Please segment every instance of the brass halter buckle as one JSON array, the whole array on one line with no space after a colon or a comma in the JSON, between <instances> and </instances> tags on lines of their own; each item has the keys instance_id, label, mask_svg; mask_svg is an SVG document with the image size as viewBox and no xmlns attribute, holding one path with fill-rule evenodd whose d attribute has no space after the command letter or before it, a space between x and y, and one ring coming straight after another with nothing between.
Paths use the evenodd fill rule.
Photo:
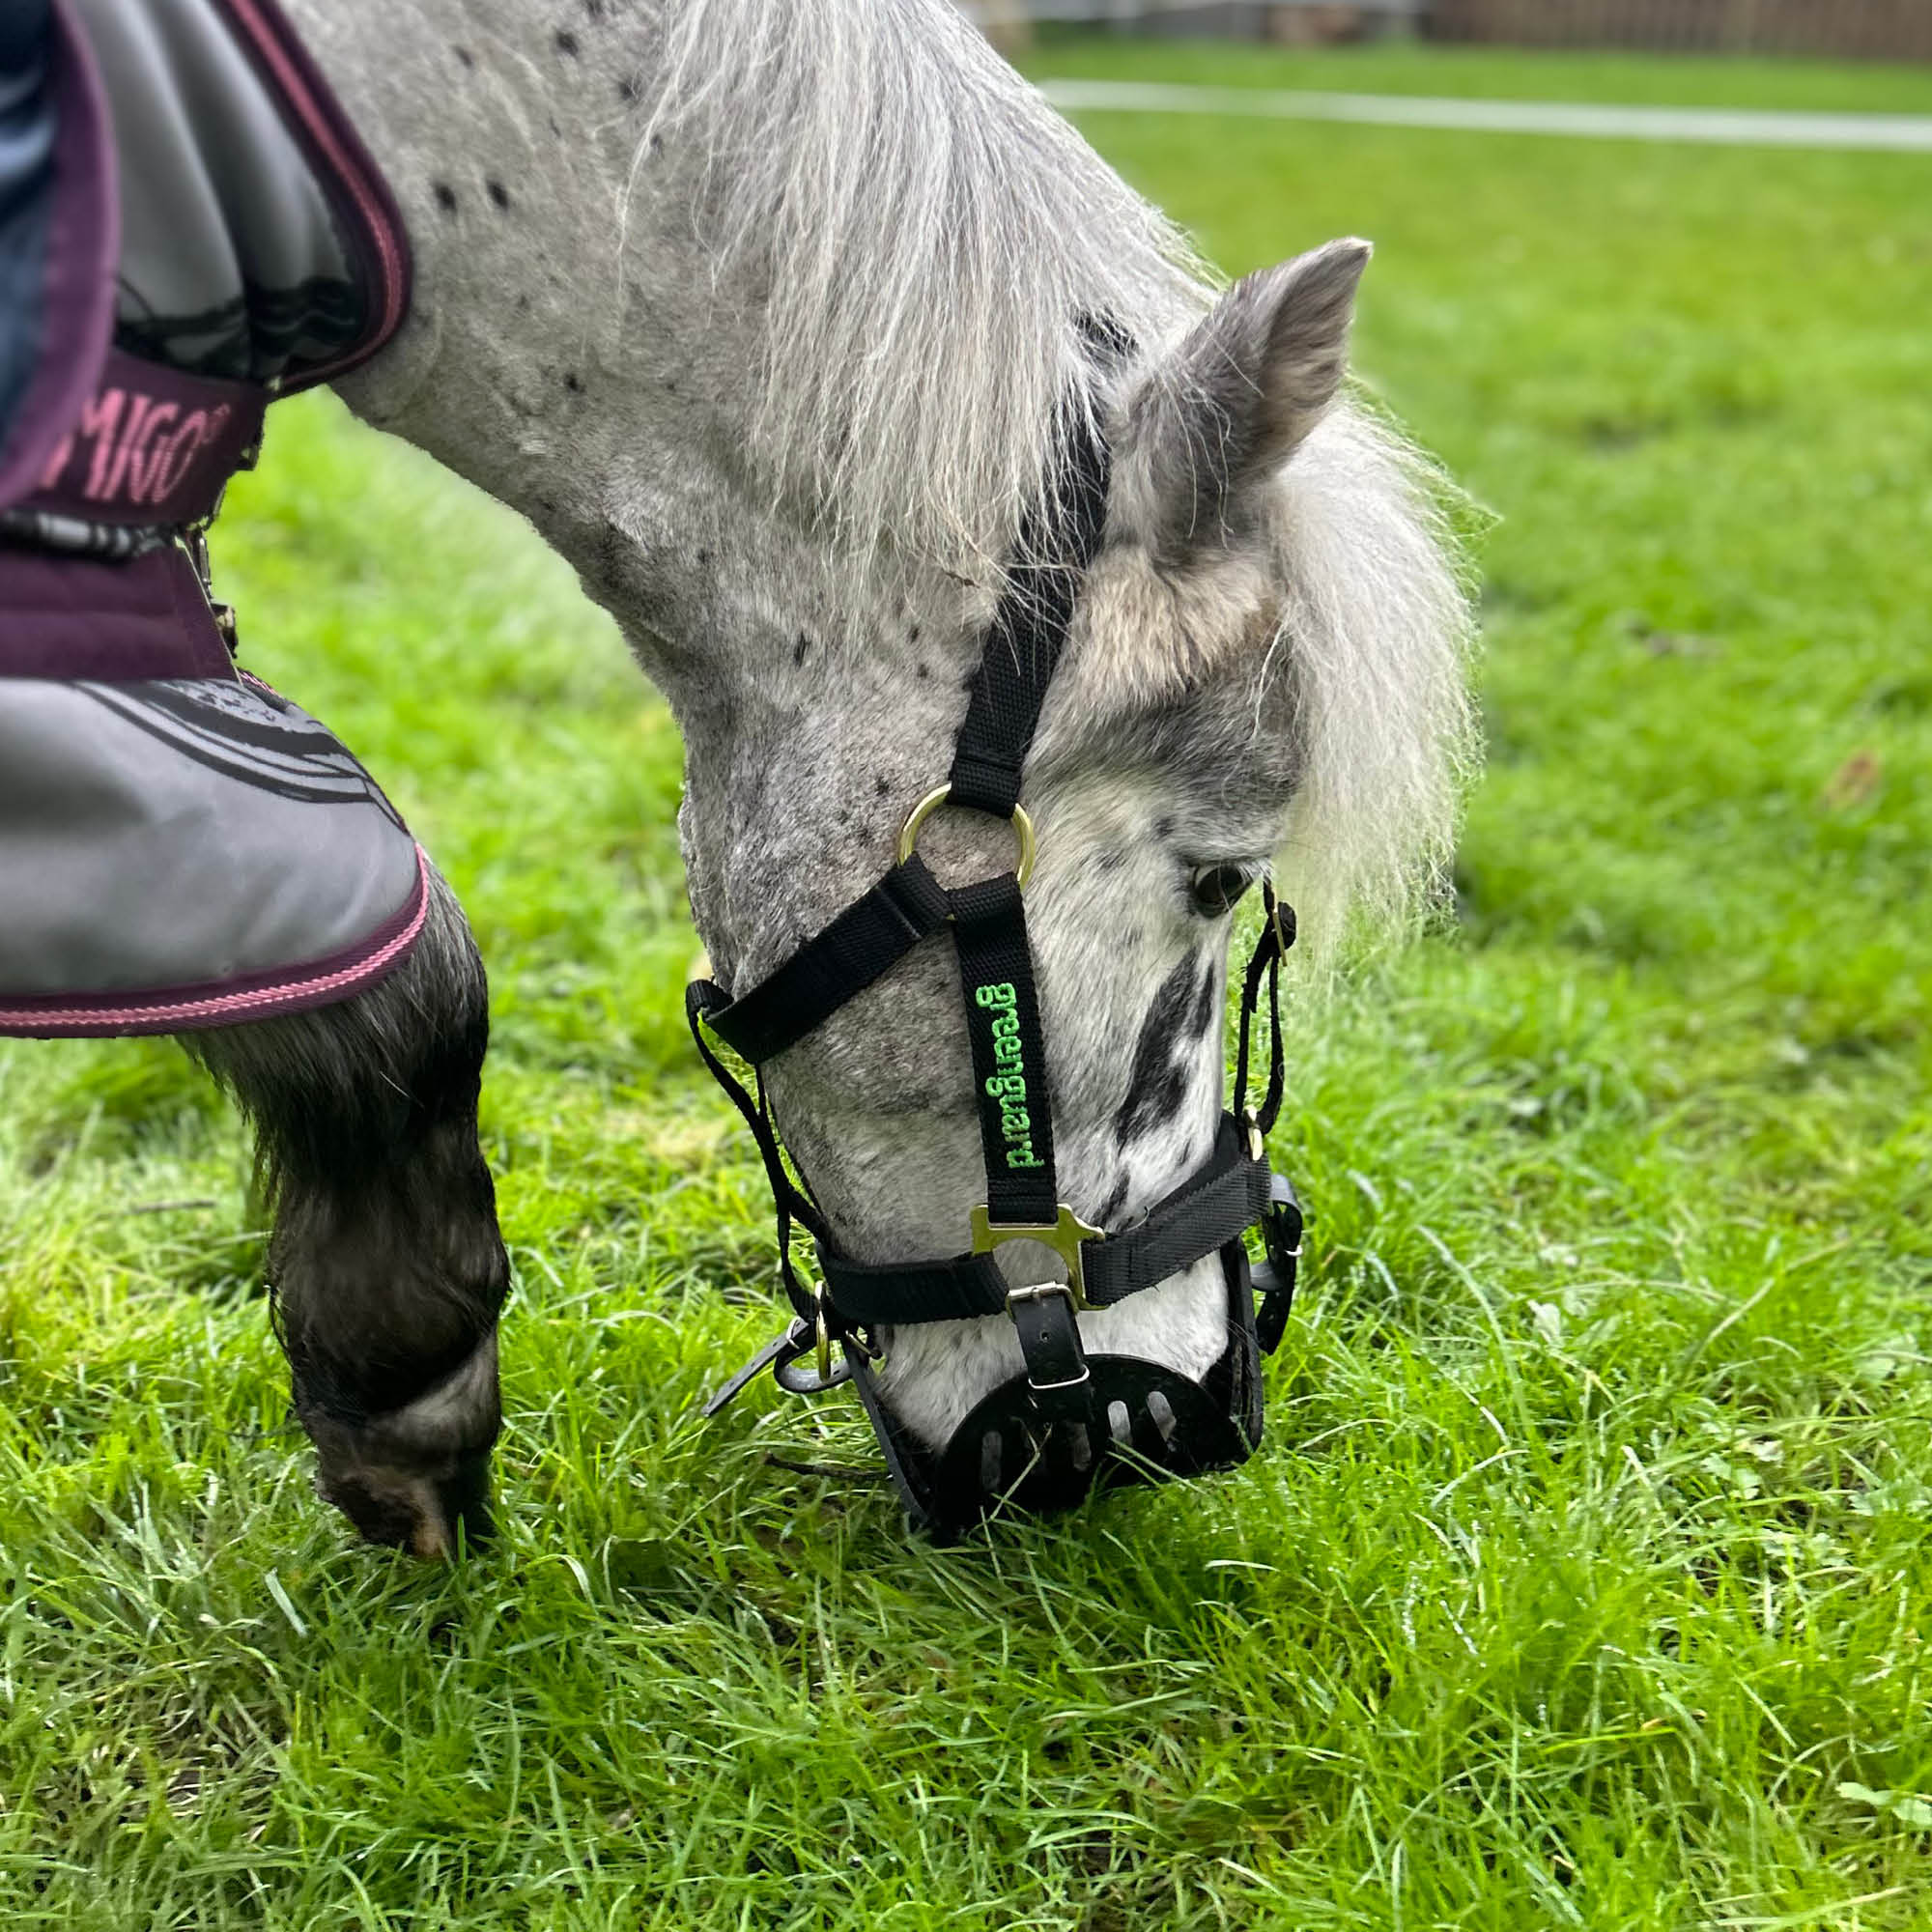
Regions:
<instances>
[{"instance_id":1,"label":"brass halter buckle","mask_svg":"<svg viewBox=\"0 0 1932 1932\"><path fill-rule=\"evenodd\" d=\"M1088 1311L1091 1306L1085 1295L1081 1249L1086 1241L1102 1237L1103 1231L1081 1220L1067 1205L1059 1203L1056 1220L1051 1223L992 1223L986 1204L972 1207L970 1216L973 1254L987 1254L1009 1240L1033 1240L1049 1248L1061 1259L1068 1273L1065 1283L1050 1282L1010 1290L1008 1295L1009 1304L1048 1294L1067 1294L1076 1312Z\"/></svg>"},{"instance_id":2,"label":"brass halter buckle","mask_svg":"<svg viewBox=\"0 0 1932 1932\"><path fill-rule=\"evenodd\" d=\"M951 798L951 785L941 785L923 797L913 809L902 829L897 847L897 862L902 865L911 859L916 849L920 832L927 818ZM1015 803L1009 819L1019 843L1015 874L1017 885L1024 890L1033 873L1037 852L1036 833L1031 817L1023 808Z\"/></svg>"}]
</instances>

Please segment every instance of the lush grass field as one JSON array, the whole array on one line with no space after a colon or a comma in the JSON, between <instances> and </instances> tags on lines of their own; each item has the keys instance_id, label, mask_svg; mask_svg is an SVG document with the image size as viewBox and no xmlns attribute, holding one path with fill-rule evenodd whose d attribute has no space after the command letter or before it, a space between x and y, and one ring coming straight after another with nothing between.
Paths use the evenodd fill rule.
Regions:
<instances>
[{"instance_id":1,"label":"lush grass field","mask_svg":"<svg viewBox=\"0 0 1932 1932\"><path fill-rule=\"evenodd\" d=\"M1462 925L1300 1019L1280 1154L1317 1208L1310 1283L1271 1378L1270 1445L1246 1472L936 1550L905 1539L888 1489L774 1463L872 1463L856 1410L755 1397L707 1427L699 1393L767 1333L767 1216L747 1144L688 1063L676 997L690 947L672 827L679 748L609 630L513 521L319 402L289 407L220 532L251 663L333 722L382 773L465 895L491 963L497 1021L484 1116L519 1283L507 1319L503 1542L454 1573L361 1550L311 1497L258 1287L262 1252L237 1124L165 1043L0 1049L0 1916L14 1928L1912 1928L1932 1923L1927 1286L1932 1286L1927 905L1932 839L1932 161L1094 115L1092 137L1236 270L1350 230L1378 239L1359 340L1365 371L1501 520L1486 546L1490 769L1463 843ZM1296 60L1056 47L1041 65L1309 84L1715 99L1798 105L1932 105L1928 76L1625 62Z\"/></svg>"}]
</instances>

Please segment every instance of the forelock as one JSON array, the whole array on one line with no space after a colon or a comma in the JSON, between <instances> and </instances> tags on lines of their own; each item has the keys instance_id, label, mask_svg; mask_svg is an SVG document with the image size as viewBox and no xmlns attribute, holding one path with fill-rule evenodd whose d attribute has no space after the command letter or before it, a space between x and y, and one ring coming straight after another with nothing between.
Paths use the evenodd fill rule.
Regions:
<instances>
[{"instance_id":1,"label":"forelock","mask_svg":"<svg viewBox=\"0 0 1932 1932\"><path fill-rule=\"evenodd\" d=\"M1278 875L1300 904L1310 955L1332 959L1351 929L1384 933L1409 924L1440 886L1474 750L1466 682L1473 626L1443 505L1450 486L1426 459L1358 402L1343 401L1312 434L1265 495L1262 519L1238 545L1213 547L1183 567L1163 566L1151 549L1118 527L1094 571L1069 647L1067 703L1081 712L1088 755L1160 762L1174 775L1249 791L1273 786L1288 808Z\"/></svg>"}]
</instances>

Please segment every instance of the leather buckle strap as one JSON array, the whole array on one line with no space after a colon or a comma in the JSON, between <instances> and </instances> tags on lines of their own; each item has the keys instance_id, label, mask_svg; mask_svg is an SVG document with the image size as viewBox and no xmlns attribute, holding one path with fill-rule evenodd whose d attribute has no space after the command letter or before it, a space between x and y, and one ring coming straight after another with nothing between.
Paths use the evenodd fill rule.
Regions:
<instances>
[{"instance_id":1,"label":"leather buckle strap","mask_svg":"<svg viewBox=\"0 0 1932 1932\"><path fill-rule=\"evenodd\" d=\"M1090 1405L1086 1393L1093 1377L1080 1340L1075 1302L1067 1284L1050 1282L1010 1291L1007 1298L1008 1312L1012 1319L1026 1364L1028 1390L1043 1412L1056 1415L1085 1413Z\"/></svg>"},{"instance_id":2,"label":"leather buckle strap","mask_svg":"<svg viewBox=\"0 0 1932 1932\"><path fill-rule=\"evenodd\" d=\"M1026 1363L1029 1389L1044 1410L1058 1414L1084 1412L1088 1402L1083 1395L1076 1404L1072 1391L1084 1388L1091 1379L1076 1315L1086 1307L1082 1248L1101 1232L1079 1219L1066 1205L1060 1204L1055 1221L1041 1224L995 1224L989 1220L987 1207L976 1207L970 1214L975 1254L989 1254L1000 1245L1016 1240L1032 1241L1052 1249L1067 1270L1066 1280L1018 1287L1007 1292L1006 1310L1014 1323Z\"/></svg>"}]
</instances>

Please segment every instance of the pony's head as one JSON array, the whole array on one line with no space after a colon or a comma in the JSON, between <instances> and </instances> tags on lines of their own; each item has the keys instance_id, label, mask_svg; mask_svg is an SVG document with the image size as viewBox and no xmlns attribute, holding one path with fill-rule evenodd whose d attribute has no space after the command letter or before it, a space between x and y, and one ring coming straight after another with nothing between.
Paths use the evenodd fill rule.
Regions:
<instances>
[{"instance_id":1,"label":"pony's head","mask_svg":"<svg viewBox=\"0 0 1932 1932\"><path fill-rule=\"evenodd\" d=\"M1312 952L1332 956L1350 925L1401 923L1419 904L1446 856L1466 740L1465 609L1434 507L1434 478L1400 440L1342 392L1353 298L1369 247L1345 240L1247 278L1163 342L1094 346L1083 379L1111 458L1102 539L1085 574L1027 767L1023 802L1037 830L1038 862L1024 897L1039 993L1062 1199L1095 1227L1122 1231L1210 1156L1222 1113L1228 955L1238 905L1264 876L1297 897ZM760 741L759 756L789 775L760 837L742 819L726 849L696 839L693 894L704 925L759 930L749 956L719 929L740 992L873 877L909 803L943 779L987 616L984 595L956 585L867 657L867 677L841 690L836 725L821 705ZM778 1118L841 1244L866 1262L906 1262L956 1253L986 1186L953 949L934 940L772 1064ZM887 1405L917 1441L937 1447L1021 1361L1011 1322L997 1318L892 1331L878 1380ZM1199 1380L1228 1350L1229 1302L1213 1256L1080 1324L1089 1350L1151 1359ZM949 884L1009 865L1006 830L974 814L941 813L920 848ZM1043 1249L1003 1249L1009 1282L1052 1278Z\"/></svg>"}]
</instances>

